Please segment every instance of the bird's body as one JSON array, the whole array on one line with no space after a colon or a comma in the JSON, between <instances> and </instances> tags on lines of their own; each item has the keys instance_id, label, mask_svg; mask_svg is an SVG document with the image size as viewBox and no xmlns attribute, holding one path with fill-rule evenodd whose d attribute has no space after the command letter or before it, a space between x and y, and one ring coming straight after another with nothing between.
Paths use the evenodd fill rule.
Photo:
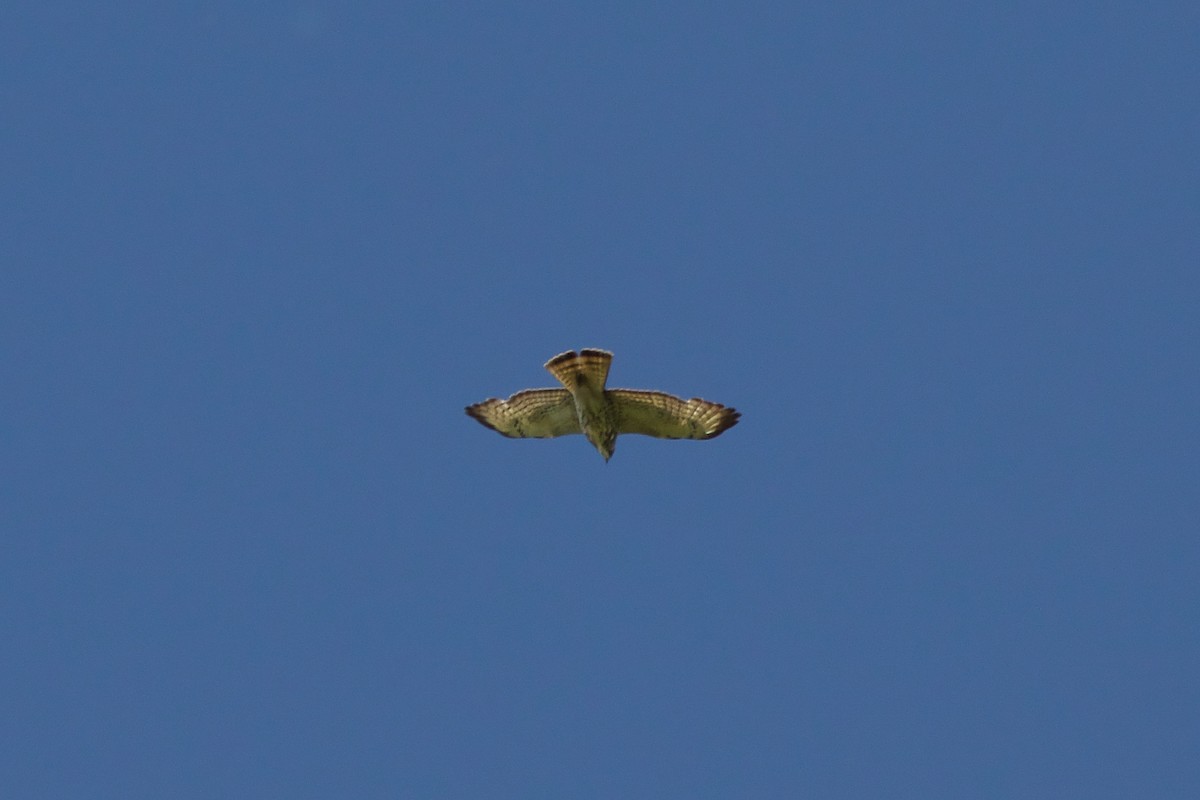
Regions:
<instances>
[{"instance_id":1,"label":"bird's body","mask_svg":"<svg viewBox=\"0 0 1200 800\"><path fill-rule=\"evenodd\" d=\"M596 449L608 460L614 451L617 432L617 422L616 411L612 399L605 390L612 355L604 351L584 349L580 354L569 351L554 357L545 366L563 385L570 394L577 414L581 430Z\"/></svg>"},{"instance_id":2,"label":"bird's body","mask_svg":"<svg viewBox=\"0 0 1200 800\"><path fill-rule=\"evenodd\" d=\"M465 408L466 412L483 424L508 437L553 437L582 432L607 461L614 453L616 437L622 433L635 433L664 438L709 439L737 424L740 414L734 409L696 398L688 400L660 392L624 389L605 389L613 354L599 349L585 349L578 352L568 351L551 358L544 366L565 388L525 390L505 400L492 398Z\"/></svg>"}]
</instances>

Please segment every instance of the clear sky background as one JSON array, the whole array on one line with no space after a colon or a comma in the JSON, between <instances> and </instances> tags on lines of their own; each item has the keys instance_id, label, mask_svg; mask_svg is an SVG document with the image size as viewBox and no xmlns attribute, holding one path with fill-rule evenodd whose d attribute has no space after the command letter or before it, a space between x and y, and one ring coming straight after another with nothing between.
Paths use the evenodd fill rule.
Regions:
<instances>
[{"instance_id":1,"label":"clear sky background","mask_svg":"<svg viewBox=\"0 0 1200 800\"><path fill-rule=\"evenodd\" d=\"M1200 789L1200 150L1200 14L1195 3L230 3L16 3L0 10L0 493L0 783L7 798L671 798L1196 798ZM702 396L742 410L742 424L709 443L623 437L608 465L582 438L508 441L464 416L465 404L551 383L543 361L580 346L614 350L611 384Z\"/></svg>"}]
</instances>

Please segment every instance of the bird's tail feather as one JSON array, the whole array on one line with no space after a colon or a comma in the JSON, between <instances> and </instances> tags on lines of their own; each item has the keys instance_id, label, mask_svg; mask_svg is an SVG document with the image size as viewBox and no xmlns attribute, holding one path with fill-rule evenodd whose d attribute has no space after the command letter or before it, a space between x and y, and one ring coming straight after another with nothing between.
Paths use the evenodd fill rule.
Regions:
<instances>
[{"instance_id":1,"label":"bird's tail feather","mask_svg":"<svg viewBox=\"0 0 1200 800\"><path fill-rule=\"evenodd\" d=\"M553 357L545 364L545 368L569 390L574 390L578 385L586 384L600 390L604 390L612 358L611 352L595 349L583 349L579 353L568 351Z\"/></svg>"}]
</instances>

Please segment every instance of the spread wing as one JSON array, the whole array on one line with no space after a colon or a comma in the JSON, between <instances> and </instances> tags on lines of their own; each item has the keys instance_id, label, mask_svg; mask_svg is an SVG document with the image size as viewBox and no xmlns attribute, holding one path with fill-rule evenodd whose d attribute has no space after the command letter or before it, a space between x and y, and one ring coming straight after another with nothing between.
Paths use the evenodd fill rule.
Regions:
<instances>
[{"instance_id":1,"label":"spread wing","mask_svg":"<svg viewBox=\"0 0 1200 800\"><path fill-rule=\"evenodd\" d=\"M569 392L564 389L533 389L519 392L504 400L493 398L467 407L465 412L484 425L508 437L521 438L527 437L540 438L582 433L574 402Z\"/></svg>"},{"instance_id":2,"label":"spread wing","mask_svg":"<svg viewBox=\"0 0 1200 800\"><path fill-rule=\"evenodd\" d=\"M615 407L619 433L642 434L662 438L710 439L736 424L741 414L734 409L698 398L687 400L661 392L621 389L607 391Z\"/></svg>"}]
</instances>

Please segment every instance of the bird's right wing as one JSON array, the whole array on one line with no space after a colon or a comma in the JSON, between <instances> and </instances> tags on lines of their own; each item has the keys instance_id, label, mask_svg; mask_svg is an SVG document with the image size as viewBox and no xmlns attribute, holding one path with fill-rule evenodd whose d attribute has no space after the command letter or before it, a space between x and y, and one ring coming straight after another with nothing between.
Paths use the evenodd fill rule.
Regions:
<instances>
[{"instance_id":1,"label":"bird's right wing","mask_svg":"<svg viewBox=\"0 0 1200 800\"><path fill-rule=\"evenodd\" d=\"M545 438L582 433L574 402L570 393L564 389L533 389L519 392L504 400L493 398L467 407L465 412L484 425L506 436L516 438Z\"/></svg>"}]
</instances>

